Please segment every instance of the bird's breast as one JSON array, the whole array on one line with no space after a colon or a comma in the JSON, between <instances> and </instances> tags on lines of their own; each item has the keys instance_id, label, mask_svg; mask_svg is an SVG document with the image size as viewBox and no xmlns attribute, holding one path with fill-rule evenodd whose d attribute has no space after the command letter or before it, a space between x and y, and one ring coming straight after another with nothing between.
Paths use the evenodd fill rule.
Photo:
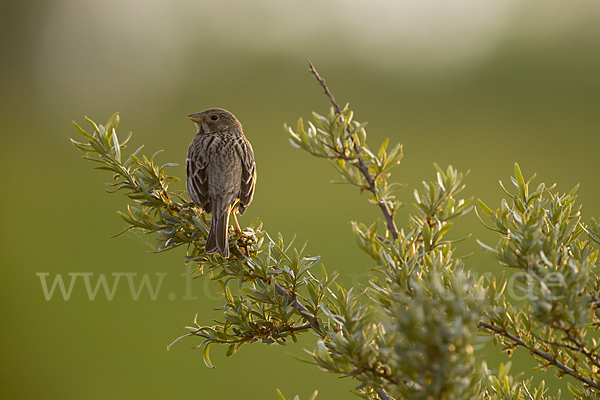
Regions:
<instances>
[{"instance_id":1,"label":"bird's breast","mask_svg":"<svg viewBox=\"0 0 600 400\"><path fill-rule=\"evenodd\" d=\"M209 186L209 195L212 197L217 195L238 194L241 182L242 162L235 147L235 142L234 138L225 136L214 139L207 149L208 160L207 171Z\"/></svg>"}]
</instances>

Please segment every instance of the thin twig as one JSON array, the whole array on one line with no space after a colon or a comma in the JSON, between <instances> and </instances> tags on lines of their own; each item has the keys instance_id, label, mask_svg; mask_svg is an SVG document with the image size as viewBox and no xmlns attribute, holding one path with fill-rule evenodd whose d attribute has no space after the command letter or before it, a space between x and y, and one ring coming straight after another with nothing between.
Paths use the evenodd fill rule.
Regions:
<instances>
[{"instance_id":1,"label":"thin twig","mask_svg":"<svg viewBox=\"0 0 600 400\"><path fill-rule=\"evenodd\" d=\"M563 330L567 335L568 339L573 343L577 345L577 350L585 355L592 363L596 367L600 368L600 363L598 360L598 355L589 351L581 341L575 337L573 335L569 330Z\"/></svg>"},{"instance_id":2,"label":"thin twig","mask_svg":"<svg viewBox=\"0 0 600 400\"><path fill-rule=\"evenodd\" d=\"M549 345L565 348L577 353L583 353L595 367L600 368L600 364L599 357L594 351L593 353L585 347L585 345L571 333L570 329L566 329L561 327L553 326L556 324L552 324L551 328L565 333L567 337L561 340L567 340L576 345L576 346L568 345L570 344L561 343L544 339L534 333L531 334L538 340Z\"/></svg>"},{"instance_id":3,"label":"thin twig","mask_svg":"<svg viewBox=\"0 0 600 400\"><path fill-rule=\"evenodd\" d=\"M589 360L592 364L598 368L600 368L600 364L598 361L598 356L588 350L583 345L579 344L571 339L569 339L578 345L579 347L572 346L568 344L562 343L556 341L552 341L544 339L534 333L532 334L537 340L550 346L554 346L567 349L575 353L581 353L585 355ZM569 333L566 334L570 335Z\"/></svg>"},{"instance_id":4,"label":"thin twig","mask_svg":"<svg viewBox=\"0 0 600 400\"><path fill-rule=\"evenodd\" d=\"M383 400L393 400L392 397L389 396L386 391L382 389L383 390L378 391L377 393L380 399Z\"/></svg>"},{"instance_id":5,"label":"thin twig","mask_svg":"<svg viewBox=\"0 0 600 400\"><path fill-rule=\"evenodd\" d=\"M575 352L579 352L581 350L577 348L568 344L558 342L544 339L538 335L532 332L532 336L536 338L537 340L546 344L550 346L554 346L568 349Z\"/></svg>"},{"instance_id":6,"label":"thin twig","mask_svg":"<svg viewBox=\"0 0 600 400\"><path fill-rule=\"evenodd\" d=\"M482 322L479 322L479 326L509 339L519 346L526 348L539 357L547 361L548 363L557 367L567 374L572 376L576 379L581 381L591 387L595 388L596 390L600 390L600 385L595 381L585 377L581 374L553 358L551 354L542 351L534 347L532 348L529 346L522 340L499 327Z\"/></svg>"},{"instance_id":7,"label":"thin twig","mask_svg":"<svg viewBox=\"0 0 600 400\"><path fill-rule=\"evenodd\" d=\"M335 99L333 95L329 90L326 84L324 79L319 75L311 61L307 61L309 62L309 69L312 74L313 74L320 84L321 85L333 106L335 111L335 114L338 115L341 113L341 110Z\"/></svg>"},{"instance_id":8,"label":"thin twig","mask_svg":"<svg viewBox=\"0 0 600 400\"><path fill-rule=\"evenodd\" d=\"M376 177L371 174L362 157L362 149L354 139L353 144L354 150L357 154L356 159L351 159L346 155L338 152L341 158L352 163L364 176L369 186L368 190L374 194L376 194L376 187L375 185ZM327 86L325 81L317 72L313 64L309 60L309 71L314 75L332 104L336 115L342 114L342 112L333 95ZM390 232L394 240L398 240L399 234L392 213L385 202L379 202L378 204L381 209L387 224L388 231Z\"/></svg>"}]
</instances>

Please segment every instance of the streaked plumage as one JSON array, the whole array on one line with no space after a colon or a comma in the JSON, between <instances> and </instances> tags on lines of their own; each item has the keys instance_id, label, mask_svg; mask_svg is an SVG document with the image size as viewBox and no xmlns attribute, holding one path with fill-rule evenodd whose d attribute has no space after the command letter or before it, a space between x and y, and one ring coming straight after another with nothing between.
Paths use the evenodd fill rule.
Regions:
<instances>
[{"instance_id":1,"label":"streaked plumage","mask_svg":"<svg viewBox=\"0 0 600 400\"><path fill-rule=\"evenodd\" d=\"M187 117L196 123L198 130L188 149L186 163L186 185L189 196L196 205L201 207L212 216L209 233L206 241L205 252L210 253L218 252L222 257L229 258L228 233L228 221L230 213L238 211L241 216L253 199L256 177L256 168L252 147L243 134L242 126L232 113L220 108L211 108Z\"/></svg>"}]
</instances>

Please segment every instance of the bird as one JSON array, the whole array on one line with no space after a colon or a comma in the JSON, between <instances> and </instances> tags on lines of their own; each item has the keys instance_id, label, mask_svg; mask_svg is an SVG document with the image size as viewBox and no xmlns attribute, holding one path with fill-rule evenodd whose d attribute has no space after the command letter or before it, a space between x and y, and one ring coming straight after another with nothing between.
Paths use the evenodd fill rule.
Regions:
<instances>
[{"instance_id":1,"label":"bird","mask_svg":"<svg viewBox=\"0 0 600 400\"><path fill-rule=\"evenodd\" d=\"M196 124L197 132L188 149L186 160L186 189L193 203L211 215L210 227L205 246L205 254L217 253L227 259L230 254L228 239L229 214L233 214L237 233L241 232L235 213L243 215L253 199L257 175L253 149L243 132L241 124L233 114L221 108L211 108L192 114L187 117Z\"/></svg>"}]
</instances>

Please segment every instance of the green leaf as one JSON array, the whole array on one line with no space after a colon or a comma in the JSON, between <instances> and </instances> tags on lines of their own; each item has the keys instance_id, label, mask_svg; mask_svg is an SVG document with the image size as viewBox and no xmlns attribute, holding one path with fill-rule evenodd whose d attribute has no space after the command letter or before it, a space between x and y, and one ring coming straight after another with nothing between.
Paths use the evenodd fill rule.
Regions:
<instances>
[{"instance_id":1,"label":"green leaf","mask_svg":"<svg viewBox=\"0 0 600 400\"><path fill-rule=\"evenodd\" d=\"M318 114L314 112L312 112L313 117L318 126L325 131L329 131L330 129L329 122L327 118Z\"/></svg>"},{"instance_id":2,"label":"green leaf","mask_svg":"<svg viewBox=\"0 0 600 400\"><path fill-rule=\"evenodd\" d=\"M90 119L86 116L84 117L87 122L91 124L94 129L95 132L98 132L99 130L98 126L95 123L95 122Z\"/></svg>"},{"instance_id":3,"label":"green leaf","mask_svg":"<svg viewBox=\"0 0 600 400\"><path fill-rule=\"evenodd\" d=\"M90 140L94 140L93 136L89 134L84 130L74 121L72 121L73 124L76 129L85 137Z\"/></svg>"},{"instance_id":4,"label":"green leaf","mask_svg":"<svg viewBox=\"0 0 600 400\"><path fill-rule=\"evenodd\" d=\"M386 153L385 153L389 142L389 138L387 138L382 144L379 150L378 155L379 159L383 159Z\"/></svg>"},{"instance_id":5,"label":"green leaf","mask_svg":"<svg viewBox=\"0 0 600 400\"><path fill-rule=\"evenodd\" d=\"M215 367L212 363L209 356L209 351L212 344L213 343L207 343L204 348L203 352L203 356L204 362L207 367L211 369L214 369Z\"/></svg>"},{"instance_id":6,"label":"green leaf","mask_svg":"<svg viewBox=\"0 0 600 400\"><path fill-rule=\"evenodd\" d=\"M424 222L423 224L422 231L423 240L426 246L426 249L429 250L431 245L431 229L428 223Z\"/></svg>"},{"instance_id":7,"label":"green leaf","mask_svg":"<svg viewBox=\"0 0 600 400\"><path fill-rule=\"evenodd\" d=\"M70 139L74 146L75 146L82 151L86 153L96 154L100 154L99 152L93 149L92 148L89 144L86 144L78 142L72 139Z\"/></svg>"},{"instance_id":8,"label":"green leaf","mask_svg":"<svg viewBox=\"0 0 600 400\"><path fill-rule=\"evenodd\" d=\"M287 400L280 390L278 389L277 390L278 395L279 399L280 400Z\"/></svg>"},{"instance_id":9,"label":"green leaf","mask_svg":"<svg viewBox=\"0 0 600 400\"><path fill-rule=\"evenodd\" d=\"M236 349L236 344L234 343L229 345L226 354L226 356L229 357L233 354L235 353Z\"/></svg>"},{"instance_id":10,"label":"green leaf","mask_svg":"<svg viewBox=\"0 0 600 400\"><path fill-rule=\"evenodd\" d=\"M453 225L453 223L452 222L448 222L446 225L441 228L437 236L437 240L439 241L451 228Z\"/></svg>"},{"instance_id":11,"label":"green leaf","mask_svg":"<svg viewBox=\"0 0 600 400\"><path fill-rule=\"evenodd\" d=\"M516 162L514 168L515 178L518 186L522 193L526 196L527 196L526 188L525 187L525 183L519 166Z\"/></svg>"},{"instance_id":12,"label":"green leaf","mask_svg":"<svg viewBox=\"0 0 600 400\"><path fill-rule=\"evenodd\" d=\"M117 135L116 130L113 129L111 131L112 140L113 144L113 150L115 155L115 159L119 162L121 161L121 148Z\"/></svg>"},{"instance_id":13,"label":"green leaf","mask_svg":"<svg viewBox=\"0 0 600 400\"><path fill-rule=\"evenodd\" d=\"M490 217L494 216L493 215L493 213L491 209L486 205L478 198L477 200L480 207L484 213Z\"/></svg>"},{"instance_id":14,"label":"green leaf","mask_svg":"<svg viewBox=\"0 0 600 400\"><path fill-rule=\"evenodd\" d=\"M113 114L109 120L108 121L106 125L107 130L117 129L115 128L117 128L120 121L119 113L118 112L114 114Z\"/></svg>"},{"instance_id":15,"label":"green leaf","mask_svg":"<svg viewBox=\"0 0 600 400\"><path fill-rule=\"evenodd\" d=\"M333 364L333 360L327 349L327 348L322 340L317 341L317 353L319 357L320 358L325 362L329 364Z\"/></svg>"}]
</instances>

